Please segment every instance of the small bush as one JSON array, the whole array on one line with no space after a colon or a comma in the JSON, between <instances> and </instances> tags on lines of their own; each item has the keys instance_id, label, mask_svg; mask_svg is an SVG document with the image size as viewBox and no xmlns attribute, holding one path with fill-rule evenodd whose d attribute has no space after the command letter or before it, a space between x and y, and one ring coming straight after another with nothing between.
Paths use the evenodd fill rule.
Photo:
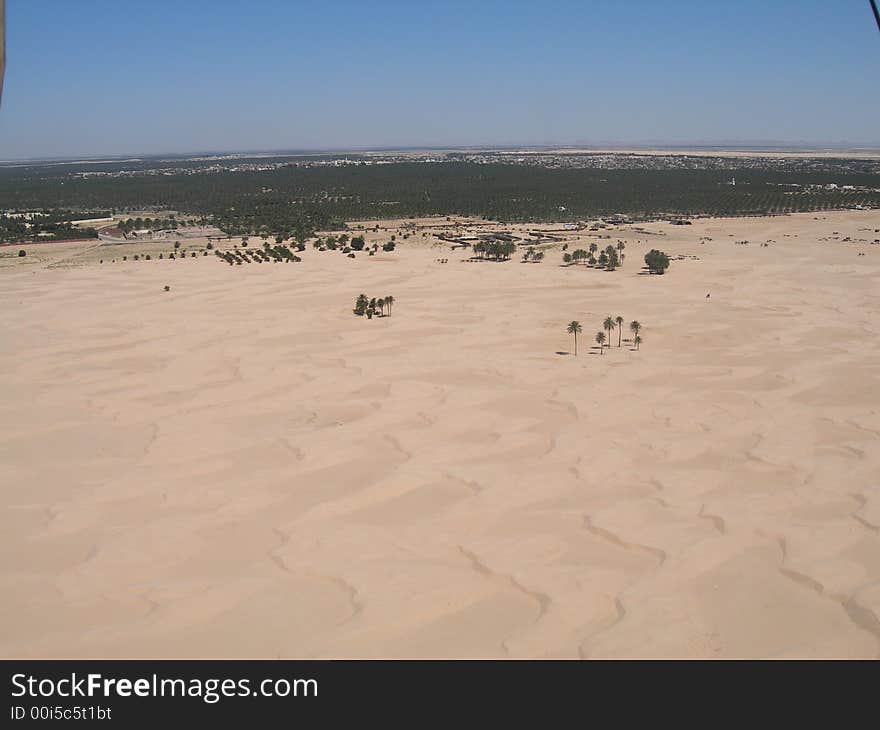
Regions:
<instances>
[{"instance_id":1,"label":"small bush","mask_svg":"<svg viewBox=\"0 0 880 730\"><path fill-rule=\"evenodd\" d=\"M26 257L26 251L22 249L23 250L19 250L18 255L18 257Z\"/></svg>"}]
</instances>

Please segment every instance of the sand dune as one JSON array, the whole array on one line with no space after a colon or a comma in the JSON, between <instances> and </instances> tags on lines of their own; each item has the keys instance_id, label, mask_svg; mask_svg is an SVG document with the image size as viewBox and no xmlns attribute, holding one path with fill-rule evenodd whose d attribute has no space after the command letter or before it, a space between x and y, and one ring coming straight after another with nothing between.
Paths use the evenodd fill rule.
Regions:
<instances>
[{"instance_id":1,"label":"sand dune","mask_svg":"<svg viewBox=\"0 0 880 730\"><path fill-rule=\"evenodd\" d=\"M0 652L3 656L506 657L877 657L880 653L880 355L877 324L880 313L880 212L843 212L760 219L702 220L687 228L645 223L646 232L611 233L627 242L625 266L614 274L560 265L561 252L551 249L540 265L468 263L417 238L390 254L356 259L307 249L300 264L229 267L213 258L96 264L103 248L49 246L23 260L3 259L1 302L6 317L0 341L5 396L0 403L1 596ZM607 314L642 321L644 343L637 353L625 339L598 356L592 338ZM700 258L675 261L666 277L639 276L640 259L651 246ZM361 291L396 297L393 316L368 321L350 312ZM574 318L585 326L576 358L564 326Z\"/></svg>"}]
</instances>

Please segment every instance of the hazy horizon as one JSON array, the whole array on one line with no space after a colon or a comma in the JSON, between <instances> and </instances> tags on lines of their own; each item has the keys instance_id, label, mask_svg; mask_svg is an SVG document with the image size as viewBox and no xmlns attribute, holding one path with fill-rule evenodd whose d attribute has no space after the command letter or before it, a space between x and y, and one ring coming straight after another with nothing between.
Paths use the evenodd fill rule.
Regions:
<instances>
[{"instance_id":1,"label":"hazy horizon","mask_svg":"<svg viewBox=\"0 0 880 730\"><path fill-rule=\"evenodd\" d=\"M630 143L599 142L591 144L579 142L550 144L544 143L492 145L407 145L374 147L368 146L302 149L290 148L262 149L199 149L151 152L139 152L135 151L113 154L90 153L43 157L20 157L0 158L0 164L12 164L54 162L60 163L91 162L147 159L237 156L310 156L371 153L468 151L539 150L550 152L557 150L582 150L586 152L667 151L679 153L716 150L720 153L743 151L791 152L852 151L880 151L880 144L838 143L776 143L769 141L741 142L720 142L670 143L656 141L652 142Z\"/></svg>"},{"instance_id":2,"label":"hazy horizon","mask_svg":"<svg viewBox=\"0 0 880 730\"><path fill-rule=\"evenodd\" d=\"M522 147L589 147L880 148L880 102L874 90L880 71L880 39L867 3L835 4L781 0L771 6L748 0L733 8L682 0L662 4L638 0L623 7L596 2L441 4L417 12L407 3L386 0L368 7L344 0L317 6L263 0L246 9L234 2L131 2L123 15L110 0L91 1L88 12L64 2L9 0L7 7L7 74L0 116L0 159L7 161L166 155Z\"/></svg>"}]
</instances>

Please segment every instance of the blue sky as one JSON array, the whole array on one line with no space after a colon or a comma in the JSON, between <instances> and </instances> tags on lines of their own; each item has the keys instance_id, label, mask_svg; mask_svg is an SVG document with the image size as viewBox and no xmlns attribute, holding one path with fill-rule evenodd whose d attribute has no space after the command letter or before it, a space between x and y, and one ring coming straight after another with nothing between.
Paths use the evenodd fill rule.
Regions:
<instances>
[{"instance_id":1,"label":"blue sky","mask_svg":"<svg viewBox=\"0 0 880 730\"><path fill-rule=\"evenodd\" d=\"M446 2L249 0L7 0L7 73L0 115L0 158L136 154L214 150L314 149L429 145L731 143L849 144L880 145L880 37L866 0L709 0L454 1Z\"/></svg>"}]
</instances>

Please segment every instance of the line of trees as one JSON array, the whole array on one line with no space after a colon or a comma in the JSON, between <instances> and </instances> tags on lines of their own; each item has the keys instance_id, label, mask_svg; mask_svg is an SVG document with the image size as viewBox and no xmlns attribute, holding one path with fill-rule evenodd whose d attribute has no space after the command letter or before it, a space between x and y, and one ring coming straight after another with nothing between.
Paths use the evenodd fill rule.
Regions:
<instances>
[{"instance_id":1,"label":"line of trees","mask_svg":"<svg viewBox=\"0 0 880 730\"><path fill-rule=\"evenodd\" d=\"M473 251L477 258L499 261L504 261L509 260L516 251L516 244L511 241L481 241L473 244Z\"/></svg>"},{"instance_id":2,"label":"line of trees","mask_svg":"<svg viewBox=\"0 0 880 730\"><path fill-rule=\"evenodd\" d=\"M134 219L130 217L119 222L118 227L125 238L133 231L146 229L149 230L158 230L177 229L179 224L173 214L165 218L146 218L138 217Z\"/></svg>"},{"instance_id":3,"label":"line of trees","mask_svg":"<svg viewBox=\"0 0 880 730\"><path fill-rule=\"evenodd\" d=\"M262 250L258 248L246 249L236 249L224 251L215 250L215 255L230 265L240 265L244 263L261 263L273 261L277 263L286 262L299 262L303 260L293 252L288 246L279 244L272 246L266 242Z\"/></svg>"},{"instance_id":4,"label":"line of trees","mask_svg":"<svg viewBox=\"0 0 880 730\"><path fill-rule=\"evenodd\" d=\"M581 263L593 267L599 267L611 271L621 266L625 256L623 252L625 245L622 241L618 241L617 246L609 245L596 256L598 245L594 242L590 244L589 251L582 249L578 249L570 253L563 253L563 262L567 264L577 264Z\"/></svg>"}]
</instances>

